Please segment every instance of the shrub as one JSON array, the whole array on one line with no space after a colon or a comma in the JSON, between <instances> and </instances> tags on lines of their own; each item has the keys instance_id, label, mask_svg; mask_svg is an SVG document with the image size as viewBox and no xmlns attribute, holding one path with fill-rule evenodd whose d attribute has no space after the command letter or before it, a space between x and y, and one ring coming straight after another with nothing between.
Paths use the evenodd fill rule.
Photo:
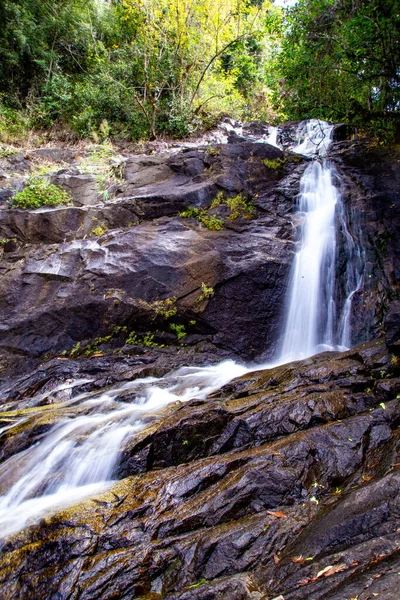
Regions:
<instances>
[{"instance_id":1,"label":"shrub","mask_svg":"<svg viewBox=\"0 0 400 600\"><path fill-rule=\"evenodd\" d=\"M52 184L45 180L37 177L28 178L26 187L22 191L17 193L10 201L10 205L15 208L28 209L35 209L44 206L56 206L70 203L72 199L68 193L60 187Z\"/></svg>"},{"instance_id":2,"label":"shrub","mask_svg":"<svg viewBox=\"0 0 400 600\"><path fill-rule=\"evenodd\" d=\"M183 338L187 335L184 325L174 324L176 323L171 323L170 326L171 331L173 331L176 335L178 340L182 339Z\"/></svg>"},{"instance_id":3,"label":"shrub","mask_svg":"<svg viewBox=\"0 0 400 600\"><path fill-rule=\"evenodd\" d=\"M198 222L202 223L207 229L214 230L223 230L223 220L220 218L213 215L209 215L206 210L208 209L200 210L194 207L189 207L188 209L182 212L177 215L183 218L196 218Z\"/></svg>"},{"instance_id":4,"label":"shrub","mask_svg":"<svg viewBox=\"0 0 400 600\"><path fill-rule=\"evenodd\" d=\"M139 300L139 304L147 310L151 311L153 320L159 318L167 320L173 316L177 313L177 309L175 305L176 301L176 296L171 298L167 298L163 300L159 299L152 302L148 302L144 300Z\"/></svg>"},{"instance_id":5,"label":"shrub","mask_svg":"<svg viewBox=\"0 0 400 600\"><path fill-rule=\"evenodd\" d=\"M30 125L29 120L23 112L12 108L6 107L1 101L1 96L0 99L0 141L6 144L20 141L22 139L27 137L29 133L29 127Z\"/></svg>"}]
</instances>

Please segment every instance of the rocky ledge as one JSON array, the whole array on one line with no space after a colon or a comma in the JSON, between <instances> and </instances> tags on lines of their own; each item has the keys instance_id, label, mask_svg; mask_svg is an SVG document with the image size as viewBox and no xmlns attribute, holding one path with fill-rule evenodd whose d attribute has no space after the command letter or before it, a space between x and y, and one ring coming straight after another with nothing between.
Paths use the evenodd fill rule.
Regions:
<instances>
[{"instance_id":1,"label":"rocky ledge","mask_svg":"<svg viewBox=\"0 0 400 600\"><path fill-rule=\"evenodd\" d=\"M305 361L253 372L233 381L207 400L171 406L153 419L122 454L116 483L106 494L50 516L4 542L0 567L2 598L102 599L127 598L193 600L264 600L283 596L284 600L366 598L396 599L400 564L400 508L398 491L400 482L400 393L399 362L382 341L369 342L345 353L327 353ZM24 424L25 438L32 443L41 437L36 422L32 419Z\"/></svg>"}]
</instances>

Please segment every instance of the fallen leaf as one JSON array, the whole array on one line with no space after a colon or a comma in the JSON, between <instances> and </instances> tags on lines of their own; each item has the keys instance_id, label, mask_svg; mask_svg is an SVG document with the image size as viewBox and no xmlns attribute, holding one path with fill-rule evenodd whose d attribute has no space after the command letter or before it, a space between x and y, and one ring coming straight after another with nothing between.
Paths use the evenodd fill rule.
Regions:
<instances>
[{"instance_id":1,"label":"fallen leaf","mask_svg":"<svg viewBox=\"0 0 400 600\"><path fill-rule=\"evenodd\" d=\"M297 556L299 557L294 557L291 559L293 563L305 564L305 560L303 556Z\"/></svg>"},{"instance_id":2,"label":"fallen leaf","mask_svg":"<svg viewBox=\"0 0 400 600\"><path fill-rule=\"evenodd\" d=\"M279 511L267 511L267 513L278 518L285 518L287 515Z\"/></svg>"},{"instance_id":3,"label":"fallen leaf","mask_svg":"<svg viewBox=\"0 0 400 600\"><path fill-rule=\"evenodd\" d=\"M347 569L347 565L343 563L341 564L335 565L331 565L326 567L317 573L316 577L312 580L316 580L322 577L328 577L333 575L339 572L343 571Z\"/></svg>"},{"instance_id":4,"label":"fallen leaf","mask_svg":"<svg viewBox=\"0 0 400 600\"><path fill-rule=\"evenodd\" d=\"M101 357L104 356L104 353L96 353L92 355L91 358Z\"/></svg>"},{"instance_id":5,"label":"fallen leaf","mask_svg":"<svg viewBox=\"0 0 400 600\"><path fill-rule=\"evenodd\" d=\"M280 560L280 559L275 553L273 555L273 559L275 564L279 564Z\"/></svg>"},{"instance_id":6,"label":"fallen leaf","mask_svg":"<svg viewBox=\"0 0 400 600\"><path fill-rule=\"evenodd\" d=\"M307 585L314 580L311 578L304 578L298 582L298 587L302 586Z\"/></svg>"}]
</instances>

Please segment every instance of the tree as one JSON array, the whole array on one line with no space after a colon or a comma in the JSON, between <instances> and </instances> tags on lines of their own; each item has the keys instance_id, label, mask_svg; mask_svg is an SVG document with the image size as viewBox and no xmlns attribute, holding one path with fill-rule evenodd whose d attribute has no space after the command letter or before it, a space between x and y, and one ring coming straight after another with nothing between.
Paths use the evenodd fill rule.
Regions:
<instances>
[{"instance_id":1,"label":"tree","mask_svg":"<svg viewBox=\"0 0 400 600\"><path fill-rule=\"evenodd\" d=\"M398 117L400 105L400 0L301 0L290 10L287 17L286 32L282 47L281 73L283 81L283 101L291 117L323 117L334 120L345 119L354 122L366 122L376 118L394 119Z\"/></svg>"}]
</instances>

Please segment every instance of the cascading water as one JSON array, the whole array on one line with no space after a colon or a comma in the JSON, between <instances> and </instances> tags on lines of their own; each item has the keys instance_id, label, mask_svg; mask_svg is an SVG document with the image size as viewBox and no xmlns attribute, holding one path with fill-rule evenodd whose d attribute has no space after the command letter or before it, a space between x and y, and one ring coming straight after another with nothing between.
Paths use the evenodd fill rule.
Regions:
<instances>
[{"instance_id":1,"label":"cascading water","mask_svg":"<svg viewBox=\"0 0 400 600\"><path fill-rule=\"evenodd\" d=\"M183 368L160 379L150 378L137 380L115 387L100 395L81 394L71 400L49 408L48 415L53 411L57 422L38 443L4 461L0 468L0 528L3 536L16 532L43 513L54 510L101 491L110 485L125 443L148 425L158 410L173 402L205 397L234 378L253 369L227 361L218 365L201 368ZM331 128L325 123L312 121L303 123L298 131L298 144L293 150L316 158L307 168L301 180L296 218L300 229L300 248L295 258L291 280L284 338L281 352L274 364L278 364L312 355L322 349L336 349L350 345L350 317L352 296L362 283L362 254L347 227L339 190L333 182L335 176L334 167L320 160L329 146ZM336 232L335 221L337 214L348 259L346 270L345 300L339 317L335 298ZM277 143L277 129L272 129L268 137L260 141ZM3 428L8 431L23 426L25 418ZM267 368L272 365L263 365L257 368Z\"/></svg>"},{"instance_id":2,"label":"cascading water","mask_svg":"<svg viewBox=\"0 0 400 600\"><path fill-rule=\"evenodd\" d=\"M0 467L0 522L1 536L10 534L23 528L31 518L35 518L51 509L59 508L101 491L111 484L113 473L125 441L144 428L156 411L173 402L205 398L232 379L245 373L249 369L230 360L217 365L201 368L184 367L160 379L154 378L139 379L111 389L101 395L87 398L87 394L78 395L71 401L55 407L54 412L65 410L66 414L43 438L39 443L5 460ZM17 429L24 423L22 418L12 426ZM128 402L123 399L128 393L130 397Z\"/></svg>"},{"instance_id":3,"label":"cascading water","mask_svg":"<svg viewBox=\"0 0 400 600\"><path fill-rule=\"evenodd\" d=\"M288 307L281 357L285 362L310 356L324 349L333 349L335 313L335 254L336 246L335 223L335 209L338 199L338 193L332 183L332 174L329 167L314 160L307 168L301 180L297 216L301 221L300 229L301 247L295 257L290 287Z\"/></svg>"},{"instance_id":4,"label":"cascading water","mask_svg":"<svg viewBox=\"0 0 400 600\"><path fill-rule=\"evenodd\" d=\"M285 328L279 360L283 362L305 358L325 350L345 350L351 346L350 318L352 298L361 285L363 278L363 262L360 248L351 235L347 226L340 190L333 184L336 174L335 167L323 158L327 153L331 140L332 126L317 120L311 120L300 125L297 136L298 144L293 148L295 152L315 157L306 169L301 179L295 219L300 223L299 248L294 260L289 288ZM344 237L344 251L347 257L347 263L345 279L346 296L342 310L337 304L336 276L337 244L336 238L337 220Z\"/></svg>"}]
</instances>

